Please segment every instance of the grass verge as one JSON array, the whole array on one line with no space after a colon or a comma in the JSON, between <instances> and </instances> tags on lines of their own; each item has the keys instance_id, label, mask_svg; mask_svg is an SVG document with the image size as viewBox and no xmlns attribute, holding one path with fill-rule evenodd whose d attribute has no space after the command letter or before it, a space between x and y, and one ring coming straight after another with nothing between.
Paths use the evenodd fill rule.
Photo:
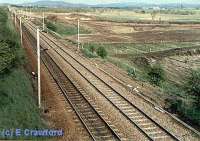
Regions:
<instances>
[{"instance_id":1,"label":"grass verge","mask_svg":"<svg viewBox=\"0 0 200 141\"><path fill-rule=\"evenodd\" d=\"M33 89L30 81L30 77L27 73L23 68L19 69L20 68L16 69L13 69L12 72L1 77L0 82L0 130L3 129L15 129L19 128L22 129L40 129L45 127L45 126L40 116L40 113L38 108L33 97Z\"/></svg>"},{"instance_id":2,"label":"grass verge","mask_svg":"<svg viewBox=\"0 0 200 141\"><path fill-rule=\"evenodd\" d=\"M4 129L15 130L16 128L25 129L42 129L46 127L41 117L40 112L37 106L36 102L33 97L33 90L30 77L26 71L25 71L23 66L26 65L26 59L24 51L20 46L19 41L19 36L16 31L11 21L11 17L8 16L8 12L6 8L0 6L0 33L1 31L0 38L0 132ZM32 137L20 137L18 138L14 136L10 135L10 137L6 137L0 134L0 139L36 139Z\"/></svg>"}]
</instances>

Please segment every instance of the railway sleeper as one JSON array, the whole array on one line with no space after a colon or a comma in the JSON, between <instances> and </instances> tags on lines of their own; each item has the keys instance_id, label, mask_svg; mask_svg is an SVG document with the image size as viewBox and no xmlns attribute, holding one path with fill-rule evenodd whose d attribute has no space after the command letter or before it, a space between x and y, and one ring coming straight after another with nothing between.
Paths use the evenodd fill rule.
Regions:
<instances>
[{"instance_id":1,"label":"railway sleeper","mask_svg":"<svg viewBox=\"0 0 200 141\"><path fill-rule=\"evenodd\" d=\"M135 122L142 122L149 121L145 118L141 119L135 119L137 120L133 119Z\"/></svg>"},{"instance_id":2,"label":"railway sleeper","mask_svg":"<svg viewBox=\"0 0 200 141\"><path fill-rule=\"evenodd\" d=\"M125 107L129 108L128 107L131 109L133 108L131 107L130 106L130 105L126 103L119 103L118 106L123 107L121 108Z\"/></svg>"},{"instance_id":3,"label":"railway sleeper","mask_svg":"<svg viewBox=\"0 0 200 141\"><path fill-rule=\"evenodd\" d=\"M140 114L139 113L135 111L136 112L131 112L126 114L131 118L131 116L135 116Z\"/></svg>"},{"instance_id":4,"label":"railway sleeper","mask_svg":"<svg viewBox=\"0 0 200 141\"><path fill-rule=\"evenodd\" d=\"M159 134L163 134L163 132L159 130L158 131L154 131L150 132L151 131L147 132L148 135L154 137L154 136L158 136Z\"/></svg>"},{"instance_id":5,"label":"railway sleeper","mask_svg":"<svg viewBox=\"0 0 200 141\"><path fill-rule=\"evenodd\" d=\"M126 114L131 113L137 112L133 109L131 108L130 108L128 109L123 110Z\"/></svg>"},{"instance_id":6,"label":"railway sleeper","mask_svg":"<svg viewBox=\"0 0 200 141\"><path fill-rule=\"evenodd\" d=\"M148 130L156 130L158 128L154 126L149 126L151 127L146 127L141 129Z\"/></svg>"},{"instance_id":7,"label":"railway sleeper","mask_svg":"<svg viewBox=\"0 0 200 141\"><path fill-rule=\"evenodd\" d=\"M142 115L138 115L133 117L136 119L137 119L140 118L138 119L146 118Z\"/></svg>"},{"instance_id":8,"label":"railway sleeper","mask_svg":"<svg viewBox=\"0 0 200 141\"><path fill-rule=\"evenodd\" d=\"M165 139L170 137L166 135L164 135L162 136L153 137L154 140L158 140L161 141L159 140L163 139L167 140Z\"/></svg>"}]
</instances>

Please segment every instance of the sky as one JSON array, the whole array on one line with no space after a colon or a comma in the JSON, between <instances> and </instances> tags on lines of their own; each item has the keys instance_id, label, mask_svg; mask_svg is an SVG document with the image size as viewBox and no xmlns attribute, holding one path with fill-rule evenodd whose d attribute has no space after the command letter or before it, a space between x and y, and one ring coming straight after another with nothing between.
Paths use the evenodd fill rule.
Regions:
<instances>
[{"instance_id":1,"label":"sky","mask_svg":"<svg viewBox=\"0 0 200 141\"><path fill-rule=\"evenodd\" d=\"M200 3L200 0L57 0L58 1L63 1L73 3L77 3L92 4L104 4L111 3L126 2L131 2L152 3L158 4L159 3L181 3L179 2L188 3ZM12 3L16 4L23 3L32 2L39 1L41 0L0 0L0 3ZM55 1L57 1L55 0L53 0Z\"/></svg>"}]
</instances>

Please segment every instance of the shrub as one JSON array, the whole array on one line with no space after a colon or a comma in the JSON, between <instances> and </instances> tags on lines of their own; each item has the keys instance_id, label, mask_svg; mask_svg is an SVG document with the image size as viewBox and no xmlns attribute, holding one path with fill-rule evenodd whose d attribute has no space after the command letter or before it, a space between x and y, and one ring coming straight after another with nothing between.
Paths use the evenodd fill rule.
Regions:
<instances>
[{"instance_id":1,"label":"shrub","mask_svg":"<svg viewBox=\"0 0 200 141\"><path fill-rule=\"evenodd\" d=\"M7 22L8 18L7 12L1 8L0 9L0 20L1 24L5 24Z\"/></svg>"},{"instance_id":2,"label":"shrub","mask_svg":"<svg viewBox=\"0 0 200 141\"><path fill-rule=\"evenodd\" d=\"M170 112L175 113L176 113L176 114L181 112L182 102L182 100L181 99L177 99L177 97L171 97L173 98L169 98L165 100L165 104L166 108L165 106L166 110L168 110Z\"/></svg>"},{"instance_id":3,"label":"shrub","mask_svg":"<svg viewBox=\"0 0 200 141\"><path fill-rule=\"evenodd\" d=\"M56 32L57 28L55 24L51 22L47 21L46 24L47 28L55 32Z\"/></svg>"},{"instance_id":4,"label":"shrub","mask_svg":"<svg viewBox=\"0 0 200 141\"><path fill-rule=\"evenodd\" d=\"M89 51L93 53L94 53L96 48L95 47L94 45L90 44L88 48Z\"/></svg>"},{"instance_id":5,"label":"shrub","mask_svg":"<svg viewBox=\"0 0 200 141\"><path fill-rule=\"evenodd\" d=\"M3 41L0 41L0 74L4 73L5 72L11 68L14 63L16 55L15 57L15 55L7 43Z\"/></svg>"},{"instance_id":6,"label":"shrub","mask_svg":"<svg viewBox=\"0 0 200 141\"><path fill-rule=\"evenodd\" d=\"M97 52L98 56L99 56L104 59L107 55L107 52L105 48L103 47L99 47L97 50Z\"/></svg>"},{"instance_id":7,"label":"shrub","mask_svg":"<svg viewBox=\"0 0 200 141\"><path fill-rule=\"evenodd\" d=\"M196 97L195 101L195 105L199 107L200 107L200 70L192 70L191 74L190 75L187 80L186 85L185 83L185 88L186 92L190 94L191 95Z\"/></svg>"},{"instance_id":8,"label":"shrub","mask_svg":"<svg viewBox=\"0 0 200 141\"><path fill-rule=\"evenodd\" d=\"M91 52L87 49L85 48L86 49L82 49L83 54L87 57L91 58L95 58L97 56Z\"/></svg>"},{"instance_id":9,"label":"shrub","mask_svg":"<svg viewBox=\"0 0 200 141\"><path fill-rule=\"evenodd\" d=\"M127 70L129 76L134 77L136 77L136 73L134 68L129 67Z\"/></svg>"},{"instance_id":10,"label":"shrub","mask_svg":"<svg viewBox=\"0 0 200 141\"><path fill-rule=\"evenodd\" d=\"M200 115L200 111L199 109L194 107L190 104L183 101L184 100L179 99L176 97L171 97L173 98L169 98L165 100L167 107L168 108L164 108L168 111L172 113L179 114L180 117L186 121L189 121L194 124L200 125L200 121L199 119Z\"/></svg>"},{"instance_id":11,"label":"shrub","mask_svg":"<svg viewBox=\"0 0 200 141\"><path fill-rule=\"evenodd\" d=\"M159 65L155 65L151 67L150 68L147 74L148 74L149 79L150 83L154 84L155 85L160 86L161 82L163 82L165 79L165 74L163 68Z\"/></svg>"}]
</instances>

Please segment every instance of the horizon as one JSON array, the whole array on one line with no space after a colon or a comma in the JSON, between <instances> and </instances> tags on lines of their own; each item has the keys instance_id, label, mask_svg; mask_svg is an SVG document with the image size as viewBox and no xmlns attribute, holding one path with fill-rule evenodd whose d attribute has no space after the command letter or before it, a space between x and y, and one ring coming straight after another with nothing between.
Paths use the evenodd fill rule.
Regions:
<instances>
[{"instance_id":1,"label":"horizon","mask_svg":"<svg viewBox=\"0 0 200 141\"><path fill-rule=\"evenodd\" d=\"M6 0L0 0L0 3L18 4L28 3L32 3L40 1L62 1L70 3L78 4L82 3L80 4L89 4L93 5L98 4L107 4L124 3L135 3L133 2L139 3L156 4L164 4L175 3L179 4L183 3L190 4L195 4L200 3L200 1L198 0L150 0L152 1L146 0L78 0L74 1L70 0L10 0L6 2L4 1Z\"/></svg>"}]
</instances>

